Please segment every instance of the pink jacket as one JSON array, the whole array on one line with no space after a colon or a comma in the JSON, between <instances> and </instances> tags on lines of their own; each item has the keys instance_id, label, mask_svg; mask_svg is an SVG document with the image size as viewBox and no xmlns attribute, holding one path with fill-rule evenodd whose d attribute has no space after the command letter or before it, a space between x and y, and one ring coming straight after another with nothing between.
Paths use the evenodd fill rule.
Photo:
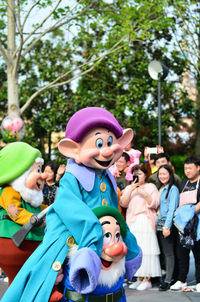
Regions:
<instances>
[{"instance_id":1,"label":"pink jacket","mask_svg":"<svg viewBox=\"0 0 200 302\"><path fill-rule=\"evenodd\" d=\"M127 206L123 205L121 206L126 207L127 207L126 217L126 221L128 225L129 225L134 222L136 215L143 213L146 214L151 223L153 229L155 229L156 215L156 211L159 205L159 203L160 195L158 190L154 184L150 183L146 183L143 188L147 193L151 195L152 199L152 201L150 205L149 205L144 197L140 194L133 191L130 196L130 200L128 202ZM124 190L123 194L125 194L128 189L128 185Z\"/></svg>"}]
</instances>

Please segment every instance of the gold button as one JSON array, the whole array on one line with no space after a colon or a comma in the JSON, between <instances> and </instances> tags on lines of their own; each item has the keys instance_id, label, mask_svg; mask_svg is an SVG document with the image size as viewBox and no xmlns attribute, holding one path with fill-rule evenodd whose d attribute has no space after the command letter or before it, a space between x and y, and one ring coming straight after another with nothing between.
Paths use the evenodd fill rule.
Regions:
<instances>
[{"instance_id":1,"label":"gold button","mask_svg":"<svg viewBox=\"0 0 200 302\"><path fill-rule=\"evenodd\" d=\"M60 270L62 265L61 266L61 262L57 261L55 261L52 266L53 270L55 271L59 271Z\"/></svg>"},{"instance_id":2,"label":"gold button","mask_svg":"<svg viewBox=\"0 0 200 302\"><path fill-rule=\"evenodd\" d=\"M101 183L100 188L101 191L104 192L105 192L106 188L106 184L105 183Z\"/></svg>"},{"instance_id":3,"label":"gold button","mask_svg":"<svg viewBox=\"0 0 200 302\"><path fill-rule=\"evenodd\" d=\"M102 202L102 206L107 206L107 199L103 199Z\"/></svg>"},{"instance_id":4,"label":"gold button","mask_svg":"<svg viewBox=\"0 0 200 302\"><path fill-rule=\"evenodd\" d=\"M73 236L70 236L67 240L67 244L69 247L73 245L74 244L74 240Z\"/></svg>"}]
</instances>

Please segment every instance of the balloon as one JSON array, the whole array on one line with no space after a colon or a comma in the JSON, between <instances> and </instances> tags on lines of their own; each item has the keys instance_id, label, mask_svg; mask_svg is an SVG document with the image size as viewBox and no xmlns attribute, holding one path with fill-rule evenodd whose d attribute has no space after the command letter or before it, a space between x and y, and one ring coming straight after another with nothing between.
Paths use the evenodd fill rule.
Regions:
<instances>
[{"instance_id":1,"label":"balloon","mask_svg":"<svg viewBox=\"0 0 200 302\"><path fill-rule=\"evenodd\" d=\"M19 117L14 117L8 116L4 118L1 125L1 132L4 142L11 142L18 141L22 140L25 134L25 126L23 120Z\"/></svg>"}]
</instances>

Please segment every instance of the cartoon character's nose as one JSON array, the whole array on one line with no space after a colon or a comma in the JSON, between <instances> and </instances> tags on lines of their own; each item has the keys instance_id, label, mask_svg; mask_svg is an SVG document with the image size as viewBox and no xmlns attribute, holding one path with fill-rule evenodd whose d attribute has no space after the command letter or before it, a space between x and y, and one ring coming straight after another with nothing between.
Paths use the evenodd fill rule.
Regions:
<instances>
[{"instance_id":1,"label":"cartoon character's nose","mask_svg":"<svg viewBox=\"0 0 200 302\"><path fill-rule=\"evenodd\" d=\"M113 155L113 150L110 148L108 147L106 147L102 149L101 154L105 157L109 157Z\"/></svg>"},{"instance_id":2,"label":"cartoon character's nose","mask_svg":"<svg viewBox=\"0 0 200 302\"><path fill-rule=\"evenodd\" d=\"M121 256L121 255L125 256L127 253L127 248L125 244L119 241L120 242L115 243L112 245L106 248L105 253L110 256L112 257Z\"/></svg>"}]
</instances>

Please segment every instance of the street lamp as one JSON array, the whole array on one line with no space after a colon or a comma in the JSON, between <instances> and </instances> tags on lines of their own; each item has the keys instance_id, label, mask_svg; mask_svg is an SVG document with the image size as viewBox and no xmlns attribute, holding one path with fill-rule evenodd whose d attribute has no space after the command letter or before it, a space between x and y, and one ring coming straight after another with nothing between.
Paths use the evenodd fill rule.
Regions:
<instances>
[{"instance_id":1,"label":"street lamp","mask_svg":"<svg viewBox=\"0 0 200 302\"><path fill-rule=\"evenodd\" d=\"M161 81L163 81L166 77L168 74L169 69L161 62L154 60L153 61L149 63L148 68L149 76L150 74L151 78L158 81L158 145L162 146L161 131Z\"/></svg>"}]
</instances>

